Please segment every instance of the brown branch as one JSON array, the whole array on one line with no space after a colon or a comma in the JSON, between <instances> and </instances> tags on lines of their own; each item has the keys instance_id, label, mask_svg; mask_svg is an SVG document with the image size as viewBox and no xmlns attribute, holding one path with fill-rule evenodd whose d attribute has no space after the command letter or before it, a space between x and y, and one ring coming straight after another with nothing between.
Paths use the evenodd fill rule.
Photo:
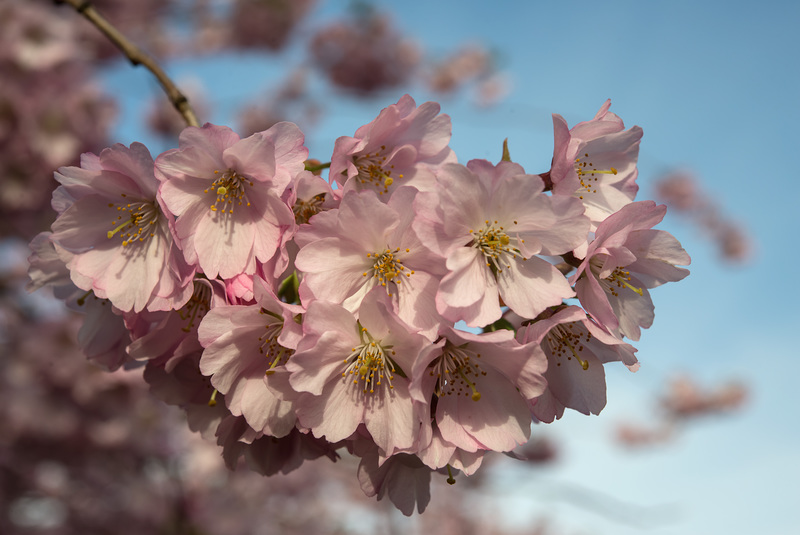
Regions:
<instances>
[{"instance_id":1,"label":"brown branch","mask_svg":"<svg viewBox=\"0 0 800 535\"><path fill-rule=\"evenodd\" d=\"M53 0L55 4L68 4L100 30L111 42L121 50L134 66L142 65L151 71L161 85L170 101L183 118L188 126L200 126L197 118L185 95L179 91L177 87L153 58L130 41L96 11L89 1L78 0Z\"/></svg>"}]
</instances>

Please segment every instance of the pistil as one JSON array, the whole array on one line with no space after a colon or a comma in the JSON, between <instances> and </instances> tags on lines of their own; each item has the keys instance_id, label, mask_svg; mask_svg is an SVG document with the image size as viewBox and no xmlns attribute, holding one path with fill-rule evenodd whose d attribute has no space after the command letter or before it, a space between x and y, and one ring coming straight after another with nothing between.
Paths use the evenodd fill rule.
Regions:
<instances>
[{"instance_id":1,"label":"pistil","mask_svg":"<svg viewBox=\"0 0 800 535\"><path fill-rule=\"evenodd\" d=\"M358 156L354 156L354 163L359 173L355 178L363 185L370 185L378 188L381 195L387 192L389 187L394 183L395 177L392 176L394 166L390 165L388 170L385 166L386 158L383 153L386 149L386 145L382 145L379 151ZM396 178L402 179L404 174L397 174Z\"/></svg>"},{"instance_id":2,"label":"pistil","mask_svg":"<svg viewBox=\"0 0 800 535\"><path fill-rule=\"evenodd\" d=\"M597 175L617 175L618 172L616 168L612 167L608 170L595 168L593 163L585 159L589 158L589 153L584 153L585 156L576 158L574 167L580 182L580 187L577 192L590 193L597 193L596 187L600 177ZM582 194L578 198L583 199Z\"/></svg>"},{"instance_id":3,"label":"pistil","mask_svg":"<svg viewBox=\"0 0 800 535\"><path fill-rule=\"evenodd\" d=\"M372 337L365 328L361 327L360 336L362 343L358 346L353 348L350 354L344 361L346 365L345 369L342 373L343 378L352 377L352 383L356 385L363 380L363 392L372 394L383 385L384 378L390 390L394 388L392 382L396 368L390 356L395 354L391 346L384 346Z\"/></svg>"},{"instance_id":4,"label":"pistil","mask_svg":"<svg viewBox=\"0 0 800 535\"><path fill-rule=\"evenodd\" d=\"M584 348L584 343L588 343L592 339L592 335L588 332L575 331L572 323L555 325L546 335L545 340L549 346L551 354L558 360L565 356L567 360L572 360L573 356L581 366L583 370L588 370L589 365L588 361L580 358L579 354ZM561 367L561 362L557 362L556 365Z\"/></svg>"},{"instance_id":5,"label":"pistil","mask_svg":"<svg viewBox=\"0 0 800 535\"><path fill-rule=\"evenodd\" d=\"M388 283L402 284L404 274L405 278L409 278L416 272L413 270L407 270L397 256L402 253L400 248L391 249L387 248L382 253L367 253L367 258L375 258L372 268L362 273L365 278L372 273L373 278L377 278L380 285L386 287ZM410 252L410 249L405 249L405 252Z\"/></svg>"},{"instance_id":6,"label":"pistil","mask_svg":"<svg viewBox=\"0 0 800 535\"><path fill-rule=\"evenodd\" d=\"M278 366L285 364L288 359L294 351L284 347L277 341L281 334L284 324L282 317L265 309L261 309L260 314L269 317L268 321L265 327L265 333L257 339L261 342L259 353L263 354L270 363L269 367L265 374L270 375L275 373L274 369Z\"/></svg>"},{"instance_id":7,"label":"pistil","mask_svg":"<svg viewBox=\"0 0 800 535\"><path fill-rule=\"evenodd\" d=\"M494 273L502 273L503 269L511 267L510 261L518 258L524 261L528 259L522 255L518 246L524 243L523 239L508 235L504 226L499 224L495 219L493 223L486 219L484 228L477 231L470 229L469 233L473 235L471 246L482 252L486 260L486 265L491 268ZM512 224L517 225L516 220Z\"/></svg>"},{"instance_id":8,"label":"pistil","mask_svg":"<svg viewBox=\"0 0 800 535\"><path fill-rule=\"evenodd\" d=\"M453 345L447 340L440 356L431 364L429 374L437 378L435 394L439 397L455 394L457 396L463 394L471 397L472 401L478 401L482 398L477 386L477 380L487 374L477 361L482 355Z\"/></svg>"},{"instance_id":9,"label":"pistil","mask_svg":"<svg viewBox=\"0 0 800 535\"><path fill-rule=\"evenodd\" d=\"M126 247L135 242L142 242L154 236L160 213L159 209L154 202L142 200L127 202L127 194L120 194L126 200L118 204L108 203L110 208L115 206L119 213L116 219L111 222L113 229L107 232L107 238L111 239L116 235L122 236L122 246ZM128 215L128 221L124 220L124 215Z\"/></svg>"},{"instance_id":10,"label":"pistil","mask_svg":"<svg viewBox=\"0 0 800 535\"><path fill-rule=\"evenodd\" d=\"M227 213L232 214L234 211L234 206L250 206L250 202L247 197L245 187L254 185L252 181L231 169L228 169L221 173L216 169L213 174L218 175L210 187L204 190L205 193L214 192L216 199L210 207L213 212Z\"/></svg>"}]
</instances>

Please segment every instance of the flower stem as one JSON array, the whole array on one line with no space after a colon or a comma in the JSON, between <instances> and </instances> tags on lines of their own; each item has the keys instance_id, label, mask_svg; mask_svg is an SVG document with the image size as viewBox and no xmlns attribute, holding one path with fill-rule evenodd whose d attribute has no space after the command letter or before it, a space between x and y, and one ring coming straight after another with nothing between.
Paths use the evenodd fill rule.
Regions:
<instances>
[{"instance_id":1,"label":"flower stem","mask_svg":"<svg viewBox=\"0 0 800 535\"><path fill-rule=\"evenodd\" d=\"M111 42L121 50L134 66L142 65L152 72L164 90L171 103L181 115L188 126L199 126L198 120L186 97L151 56L147 54L134 44L97 12L90 2L81 0L52 0L56 4L68 4L100 30Z\"/></svg>"}]
</instances>

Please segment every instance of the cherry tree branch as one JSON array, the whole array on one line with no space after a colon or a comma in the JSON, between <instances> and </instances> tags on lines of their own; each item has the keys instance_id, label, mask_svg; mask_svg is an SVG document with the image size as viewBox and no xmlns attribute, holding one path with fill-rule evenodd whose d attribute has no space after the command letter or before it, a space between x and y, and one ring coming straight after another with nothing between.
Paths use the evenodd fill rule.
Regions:
<instances>
[{"instance_id":1,"label":"cherry tree branch","mask_svg":"<svg viewBox=\"0 0 800 535\"><path fill-rule=\"evenodd\" d=\"M142 65L154 75L164 90L171 103L181 115L188 126L200 126L193 109L189 103L187 98L177 87L158 64L153 57L144 52L129 40L94 9L90 2L81 0L53 0L55 4L68 4L96 27L116 46L121 50L134 66Z\"/></svg>"}]
</instances>

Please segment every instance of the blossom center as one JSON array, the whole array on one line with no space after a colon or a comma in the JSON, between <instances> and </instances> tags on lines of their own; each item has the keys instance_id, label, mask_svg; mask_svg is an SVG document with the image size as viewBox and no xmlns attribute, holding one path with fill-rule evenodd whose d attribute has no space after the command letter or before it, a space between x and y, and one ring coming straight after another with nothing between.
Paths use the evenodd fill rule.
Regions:
<instances>
[{"instance_id":1,"label":"blossom center","mask_svg":"<svg viewBox=\"0 0 800 535\"><path fill-rule=\"evenodd\" d=\"M601 286L607 294L608 292L615 297L619 297L619 290L627 288L640 296L643 296L643 289L635 286L631 284L632 278L630 272L622 267L616 267L608 277L599 280ZM590 259L590 267L596 276L601 270L600 260Z\"/></svg>"},{"instance_id":2,"label":"blossom center","mask_svg":"<svg viewBox=\"0 0 800 535\"><path fill-rule=\"evenodd\" d=\"M295 216L295 220L297 224L303 224L307 223L311 217L322 211L322 205L325 199L325 194L321 193L305 201L297 199L293 207L293 212Z\"/></svg>"},{"instance_id":3,"label":"blossom center","mask_svg":"<svg viewBox=\"0 0 800 535\"><path fill-rule=\"evenodd\" d=\"M404 274L406 278L410 278L415 272L414 270L407 270L397 256L401 251L400 247L393 250L388 248L380 253L367 253L367 258L374 258L372 268L362 274L366 278L371 271L373 278L378 278L378 284L385 287L389 283L402 284ZM406 253L411 250L405 249Z\"/></svg>"},{"instance_id":4,"label":"blossom center","mask_svg":"<svg viewBox=\"0 0 800 535\"><path fill-rule=\"evenodd\" d=\"M500 225L496 219L493 223L486 219L484 228L477 231L470 229L469 233L473 235L473 240L470 245L483 253L487 266L491 268L494 273L501 273L503 269L511 267L510 261L518 258L524 261L528 259L522 255L518 246L525 242L517 236L509 236L504 226Z\"/></svg>"},{"instance_id":5,"label":"blossom center","mask_svg":"<svg viewBox=\"0 0 800 535\"><path fill-rule=\"evenodd\" d=\"M381 194L388 192L388 188L393 184L395 178L392 175L394 166L390 165L386 168L386 157L382 154L386 149L386 145L382 145L378 151L352 157L358 172L356 179L363 185L370 185L379 189L378 193ZM403 179L403 174L397 174L396 178Z\"/></svg>"},{"instance_id":6,"label":"blossom center","mask_svg":"<svg viewBox=\"0 0 800 535\"><path fill-rule=\"evenodd\" d=\"M368 333L366 328L360 327L360 338L362 343L353 349L345 360L346 367L342 375L343 379L351 378L353 384L357 385L363 381L363 393L375 393L376 387L379 391L382 385L388 384L390 390L394 388L392 382L396 368L389 355L394 355L395 353L391 346L385 346L375 339Z\"/></svg>"},{"instance_id":7,"label":"blossom center","mask_svg":"<svg viewBox=\"0 0 800 535\"><path fill-rule=\"evenodd\" d=\"M282 317L264 309L260 309L260 314L267 316L268 320L265 326L265 332L257 340L261 342L259 353L263 354L270 363L269 369L264 374L270 375L275 373L274 368L278 366L286 364L288 359L295 351L284 347L278 342L278 338L282 333L284 322Z\"/></svg>"},{"instance_id":8,"label":"blossom center","mask_svg":"<svg viewBox=\"0 0 800 535\"><path fill-rule=\"evenodd\" d=\"M586 344L593 338L590 332L576 331L573 327L574 323L555 325L547 334L544 341L549 348L551 354L559 361L564 357L569 361L574 357L584 370L588 370L589 362L580 358L579 353L583 351L585 342ZM561 367L561 362L557 361L556 365Z\"/></svg>"},{"instance_id":9,"label":"blossom center","mask_svg":"<svg viewBox=\"0 0 800 535\"><path fill-rule=\"evenodd\" d=\"M246 186L253 187L253 182L248 178L238 174L235 170L229 169L221 173L218 169L213 172L217 177L213 182L210 188L204 189L204 193L212 192L216 197L214 203L210 206L210 210L216 212L233 214L234 210L234 206L250 205L246 192Z\"/></svg>"},{"instance_id":10,"label":"blossom center","mask_svg":"<svg viewBox=\"0 0 800 535\"><path fill-rule=\"evenodd\" d=\"M205 315L209 310L213 291L209 283L195 278L192 297L178 312L181 319L188 320L187 325L181 329L185 332L190 332L194 327Z\"/></svg>"},{"instance_id":11,"label":"blossom center","mask_svg":"<svg viewBox=\"0 0 800 535\"><path fill-rule=\"evenodd\" d=\"M142 242L154 236L160 214L160 210L154 201L139 200L128 202L125 193L121 194L126 200L119 203L109 203L108 207L115 207L118 212L117 218L111 222L113 229L107 232L107 237L110 239L117 235L122 238L122 245L125 247L137 241ZM129 217L125 220L125 216Z\"/></svg>"},{"instance_id":12,"label":"blossom center","mask_svg":"<svg viewBox=\"0 0 800 535\"><path fill-rule=\"evenodd\" d=\"M612 167L608 170L596 169L592 162L588 160L589 154L584 152L584 156L576 158L574 168L578 176L580 183L579 193L597 193L596 187L600 177L597 175L602 175L606 174L617 175L618 172L616 168ZM578 198L583 199L582 194Z\"/></svg>"},{"instance_id":13,"label":"blossom center","mask_svg":"<svg viewBox=\"0 0 800 535\"><path fill-rule=\"evenodd\" d=\"M442 355L433 361L429 374L437 378L435 393L439 398L449 395L462 395L471 396L473 401L479 401L481 397L476 384L479 377L487 375L485 371L481 370L477 361L482 355L453 345L448 340L443 349Z\"/></svg>"}]
</instances>

